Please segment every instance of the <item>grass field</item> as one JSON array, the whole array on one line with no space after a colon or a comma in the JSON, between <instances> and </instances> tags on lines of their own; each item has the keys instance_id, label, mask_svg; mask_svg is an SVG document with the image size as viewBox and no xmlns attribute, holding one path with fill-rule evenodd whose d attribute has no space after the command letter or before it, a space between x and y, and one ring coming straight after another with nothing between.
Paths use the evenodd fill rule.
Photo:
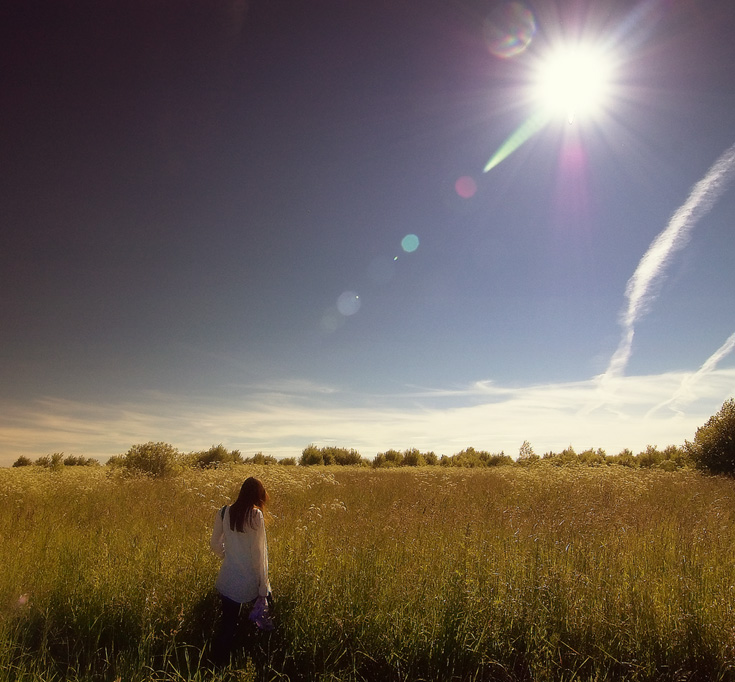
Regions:
<instances>
[{"instance_id":1,"label":"grass field","mask_svg":"<svg viewBox=\"0 0 735 682\"><path fill-rule=\"evenodd\" d=\"M100 468L71 467L57 471L38 468L0 469L0 674L3 680L45 681L56 680L406 680L735 680L735 482L686 471L635 470L622 467L553 467L543 465L476 470L436 467L394 470L344 467L239 466L227 470L189 471L170 479L131 478ZM212 673L205 664L206 650L218 617L218 603L212 588L219 564L207 545L215 511L231 499L247 475L260 476L272 497L268 522L271 580L276 600L278 627L272 635L256 639L253 657L243 655L228 669Z\"/></svg>"}]
</instances>

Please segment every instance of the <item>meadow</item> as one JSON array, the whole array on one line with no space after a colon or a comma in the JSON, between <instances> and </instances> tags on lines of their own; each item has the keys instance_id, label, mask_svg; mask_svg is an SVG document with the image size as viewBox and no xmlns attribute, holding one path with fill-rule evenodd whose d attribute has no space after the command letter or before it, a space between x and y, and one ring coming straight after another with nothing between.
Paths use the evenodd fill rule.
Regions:
<instances>
[{"instance_id":1,"label":"meadow","mask_svg":"<svg viewBox=\"0 0 735 682\"><path fill-rule=\"evenodd\" d=\"M156 479L87 467L0 469L0 679L21 681L344 680L416 681L735 680L735 481L684 470L675 472L621 467L555 467L540 464L486 469L239 466ZM229 668L213 671L207 665L207 648L218 619L218 602L212 587L219 564L208 545L214 514L231 499L248 474L262 479L272 498L267 521L271 574L278 625L274 633L248 638L251 655L242 654Z\"/></svg>"}]
</instances>

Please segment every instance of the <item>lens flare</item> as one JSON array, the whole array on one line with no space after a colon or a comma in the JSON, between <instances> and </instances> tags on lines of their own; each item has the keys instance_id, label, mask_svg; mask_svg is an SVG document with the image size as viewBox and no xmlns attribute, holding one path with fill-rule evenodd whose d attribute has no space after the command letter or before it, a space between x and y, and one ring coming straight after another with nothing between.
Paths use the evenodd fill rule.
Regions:
<instances>
[{"instance_id":1,"label":"lens flare","mask_svg":"<svg viewBox=\"0 0 735 682\"><path fill-rule=\"evenodd\" d=\"M581 139L571 131L565 139L559 154L555 185L553 215L558 226L563 229L577 231L584 230L589 224L589 216L591 197L589 185L589 172L587 155Z\"/></svg>"},{"instance_id":2,"label":"lens flare","mask_svg":"<svg viewBox=\"0 0 735 682\"><path fill-rule=\"evenodd\" d=\"M530 117L516 129L499 148L490 159L483 170L486 173L498 165L548 123L550 116L548 112L544 111L538 111Z\"/></svg>"},{"instance_id":3,"label":"lens flare","mask_svg":"<svg viewBox=\"0 0 735 682\"><path fill-rule=\"evenodd\" d=\"M414 234L408 234L403 238L401 242L401 246L404 252L409 253L415 252L419 245L419 238Z\"/></svg>"},{"instance_id":4,"label":"lens flare","mask_svg":"<svg viewBox=\"0 0 735 682\"><path fill-rule=\"evenodd\" d=\"M614 70L614 55L592 43L575 43L559 46L545 55L539 56L530 94L536 105L536 111L509 136L486 164L483 172L487 172L499 164L561 113L566 116L570 125L578 117L595 117L604 109L611 92L612 75Z\"/></svg>"},{"instance_id":5,"label":"lens flare","mask_svg":"<svg viewBox=\"0 0 735 682\"><path fill-rule=\"evenodd\" d=\"M477 185L474 179L470 176L462 176L456 180L454 187L457 195L464 199L468 199L473 197L477 190Z\"/></svg>"},{"instance_id":6,"label":"lens flare","mask_svg":"<svg viewBox=\"0 0 735 682\"><path fill-rule=\"evenodd\" d=\"M337 308L340 314L346 317L351 316L358 312L361 306L361 300L358 294L353 291L345 291L338 297L337 304Z\"/></svg>"},{"instance_id":7,"label":"lens flare","mask_svg":"<svg viewBox=\"0 0 735 682\"><path fill-rule=\"evenodd\" d=\"M495 56L506 59L519 55L529 46L536 32L536 24L532 12L520 2L510 2L496 7L484 22L484 35L489 51Z\"/></svg>"}]
</instances>

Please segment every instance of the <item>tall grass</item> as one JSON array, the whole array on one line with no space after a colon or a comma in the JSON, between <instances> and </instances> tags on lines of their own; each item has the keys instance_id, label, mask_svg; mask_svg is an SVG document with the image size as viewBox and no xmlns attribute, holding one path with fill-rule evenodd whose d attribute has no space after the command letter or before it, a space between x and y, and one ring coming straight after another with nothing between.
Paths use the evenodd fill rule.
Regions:
<instances>
[{"instance_id":1,"label":"tall grass","mask_svg":"<svg viewBox=\"0 0 735 682\"><path fill-rule=\"evenodd\" d=\"M0 675L9 680L180 680L241 679L286 680L735 680L735 485L732 480L651 470L540 467L463 470L430 467L408 470L248 466L216 471L190 472L171 479L126 478L99 470L0 469ZM278 630L256 642L252 662L244 655L229 670L210 672L205 657L217 621L218 603L212 589L219 563L207 547L214 513L233 496L246 475L261 477L273 498L268 525L272 583L277 603Z\"/></svg>"}]
</instances>

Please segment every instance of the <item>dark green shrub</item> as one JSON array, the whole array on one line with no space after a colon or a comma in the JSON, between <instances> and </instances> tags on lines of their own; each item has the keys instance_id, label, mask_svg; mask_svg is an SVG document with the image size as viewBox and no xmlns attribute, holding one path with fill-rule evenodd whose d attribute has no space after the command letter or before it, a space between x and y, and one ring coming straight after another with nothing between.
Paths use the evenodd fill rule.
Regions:
<instances>
[{"instance_id":1,"label":"dark green shrub","mask_svg":"<svg viewBox=\"0 0 735 682\"><path fill-rule=\"evenodd\" d=\"M663 453L658 450L656 446L648 445L645 452L641 452L637 456L638 463L641 468L649 468L657 466L662 462L664 458Z\"/></svg>"},{"instance_id":2,"label":"dark green shrub","mask_svg":"<svg viewBox=\"0 0 735 682\"><path fill-rule=\"evenodd\" d=\"M346 466L360 464L362 460L362 458L359 452L353 449L340 448L334 447L327 448L323 448L325 463L327 459L327 453L329 453L330 457L336 464Z\"/></svg>"},{"instance_id":3,"label":"dark green shrub","mask_svg":"<svg viewBox=\"0 0 735 682\"><path fill-rule=\"evenodd\" d=\"M605 461L609 464L615 464L632 468L638 467L638 460L631 450L626 448L616 455L607 456Z\"/></svg>"},{"instance_id":4,"label":"dark green shrub","mask_svg":"<svg viewBox=\"0 0 735 682\"><path fill-rule=\"evenodd\" d=\"M409 448L402 452L394 449L390 449L376 455L371 464L375 468L408 467L406 466L414 467L430 465L435 465L439 463L439 458L433 451L423 452L416 448Z\"/></svg>"},{"instance_id":5,"label":"dark green shrub","mask_svg":"<svg viewBox=\"0 0 735 682\"><path fill-rule=\"evenodd\" d=\"M474 447L468 447L451 457L452 465L455 466L470 468L482 467L486 466L486 460L483 459L482 455L483 453L475 450Z\"/></svg>"},{"instance_id":6,"label":"dark green shrub","mask_svg":"<svg viewBox=\"0 0 735 682\"><path fill-rule=\"evenodd\" d=\"M228 450L221 444L217 445L212 445L208 450L196 453L192 453L189 457L190 465L200 468L216 468L224 464L234 464L243 463L243 459L239 450Z\"/></svg>"},{"instance_id":7,"label":"dark green shrub","mask_svg":"<svg viewBox=\"0 0 735 682\"><path fill-rule=\"evenodd\" d=\"M325 464L321 450L312 443L303 449L299 464L303 466L321 465Z\"/></svg>"},{"instance_id":8,"label":"dark green shrub","mask_svg":"<svg viewBox=\"0 0 735 682\"><path fill-rule=\"evenodd\" d=\"M382 453L377 454L373 461L373 466L376 468L397 467L403 465L404 455L400 452L394 449L390 449Z\"/></svg>"},{"instance_id":9,"label":"dark green shrub","mask_svg":"<svg viewBox=\"0 0 735 682\"><path fill-rule=\"evenodd\" d=\"M63 453L56 452L51 455L40 457L35 461L36 465L46 468L55 469L59 469L64 466L64 460Z\"/></svg>"},{"instance_id":10,"label":"dark green shrub","mask_svg":"<svg viewBox=\"0 0 735 682\"><path fill-rule=\"evenodd\" d=\"M427 465L431 466L438 465L439 459L435 452L431 451L422 454Z\"/></svg>"},{"instance_id":11,"label":"dark green shrub","mask_svg":"<svg viewBox=\"0 0 735 682\"><path fill-rule=\"evenodd\" d=\"M598 466L606 464L606 458L604 450L599 449L597 450L590 448L578 454L578 460L580 464L591 466Z\"/></svg>"},{"instance_id":12,"label":"dark green shrub","mask_svg":"<svg viewBox=\"0 0 735 682\"><path fill-rule=\"evenodd\" d=\"M94 458L86 458L83 456L78 456L70 455L63 459L64 466L99 466L99 461Z\"/></svg>"},{"instance_id":13,"label":"dark green shrub","mask_svg":"<svg viewBox=\"0 0 735 682\"><path fill-rule=\"evenodd\" d=\"M403 466L422 466L426 465L426 460L423 454L419 450L415 448L405 450L403 458Z\"/></svg>"},{"instance_id":14,"label":"dark green shrub","mask_svg":"<svg viewBox=\"0 0 735 682\"><path fill-rule=\"evenodd\" d=\"M483 450L479 451L472 447L468 447L449 458L449 465L454 466L467 467L471 468L496 466L513 464L514 460L503 452L497 453L492 453ZM446 465L443 457L440 464Z\"/></svg>"},{"instance_id":15,"label":"dark green shrub","mask_svg":"<svg viewBox=\"0 0 735 682\"><path fill-rule=\"evenodd\" d=\"M543 459L555 466L566 466L579 464L579 458L574 448L570 445L559 453L549 452L544 454Z\"/></svg>"},{"instance_id":16,"label":"dark green shrub","mask_svg":"<svg viewBox=\"0 0 735 682\"><path fill-rule=\"evenodd\" d=\"M278 460L271 455L265 455L261 451L252 456L254 457L244 459L243 462L247 464L265 465L278 464Z\"/></svg>"},{"instance_id":17,"label":"dark green shrub","mask_svg":"<svg viewBox=\"0 0 735 682\"><path fill-rule=\"evenodd\" d=\"M665 448L662 452L663 460L659 463L659 467L669 471L680 469L691 465L691 460L685 448L677 446L671 445Z\"/></svg>"},{"instance_id":18,"label":"dark green shrub","mask_svg":"<svg viewBox=\"0 0 735 682\"><path fill-rule=\"evenodd\" d=\"M327 446L319 448L312 443L302 451L302 455L299 462L302 466L321 465L339 465L343 466L356 465L364 465L363 459L357 450L331 446Z\"/></svg>"},{"instance_id":19,"label":"dark green shrub","mask_svg":"<svg viewBox=\"0 0 735 682\"><path fill-rule=\"evenodd\" d=\"M125 468L125 455L114 455L109 457L105 465L106 466L112 469L121 469Z\"/></svg>"},{"instance_id":20,"label":"dark green shrub","mask_svg":"<svg viewBox=\"0 0 735 682\"><path fill-rule=\"evenodd\" d=\"M735 475L735 400L731 398L722 405L718 413L714 415L701 427L697 429L693 442L686 442L685 449L697 468L716 474Z\"/></svg>"},{"instance_id":21,"label":"dark green shrub","mask_svg":"<svg viewBox=\"0 0 735 682\"><path fill-rule=\"evenodd\" d=\"M124 456L122 463L125 468L132 472L142 473L157 477L164 477L178 473L181 467L181 456L178 450L172 445L162 442L150 442L132 446Z\"/></svg>"}]
</instances>

